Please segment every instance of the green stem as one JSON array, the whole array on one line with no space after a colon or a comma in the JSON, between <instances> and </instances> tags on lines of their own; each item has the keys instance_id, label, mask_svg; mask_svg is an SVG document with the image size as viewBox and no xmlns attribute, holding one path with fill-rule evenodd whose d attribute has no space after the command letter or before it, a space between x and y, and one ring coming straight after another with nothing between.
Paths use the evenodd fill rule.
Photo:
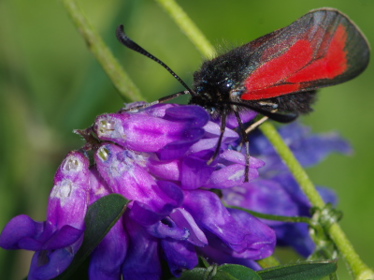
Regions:
<instances>
[{"instance_id":1,"label":"green stem","mask_svg":"<svg viewBox=\"0 0 374 280\"><path fill-rule=\"evenodd\" d=\"M269 123L264 123L260 128L264 135L268 138L292 173L313 205L321 209L325 208L325 203L301 165L297 160L290 149L285 143L273 125ZM362 261L343 231L338 223L333 223L330 227L326 229L328 234L336 246L348 265L352 274L355 279L367 279L374 278L374 272Z\"/></svg>"},{"instance_id":2,"label":"green stem","mask_svg":"<svg viewBox=\"0 0 374 280\"><path fill-rule=\"evenodd\" d=\"M299 162L298 162L292 152L284 142L278 132L272 124L267 122L260 126L260 129L269 140L275 148L283 160L287 165L295 178L300 185L312 204L317 207L321 209L325 207L325 203L319 194L314 185Z\"/></svg>"},{"instance_id":3,"label":"green stem","mask_svg":"<svg viewBox=\"0 0 374 280\"><path fill-rule=\"evenodd\" d=\"M354 249L352 245L347 237L341 228L336 222L329 227L328 233L329 235L344 258L355 280L363 280L374 279L374 271L363 262L360 257Z\"/></svg>"},{"instance_id":4,"label":"green stem","mask_svg":"<svg viewBox=\"0 0 374 280\"><path fill-rule=\"evenodd\" d=\"M133 102L141 100L145 100L138 89L118 62L114 57L112 53L95 30L91 26L84 14L77 4L75 0L61 0L64 6L76 27L79 31L86 42L88 47L99 62L121 95L125 98Z\"/></svg>"},{"instance_id":5,"label":"green stem","mask_svg":"<svg viewBox=\"0 0 374 280\"><path fill-rule=\"evenodd\" d=\"M161 5L172 18L183 32L184 32L189 39L204 56L208 58L212 58L216 52L213 46L207 39L201 31L183 10L174 0L154 0Z\"/></svg>"},{"instance_id":6,"label":"green stem","mask_svg":"<svg viewBox=\"0 0 374 280\"><path fill-rule=\"evenodd\" d=\"M315 188L309 177L283 140L272 124L268 123L264 123L260 128L265 135L272 143L306 194L313 205L321 209L325 207L325 203ZM167 11L177 24L203 55L210 58L215 52L214 48L188 16L174 0L154 0L157 2ZM342 255L345 259L355 279L359 280L370 279L374 279L374 273L360 258L338 224L334 222L327 230L329 235Z\"/></svg>"},{"instance_id":7,"label":"green stem","mask_svg":"<svg viewBox=\"0 0 374 280\"><path fill-rule=\"evenodd\" d=\"M312 219L308 217L298 216L286 216L276 215L266 214L255 211L250 210L242 207L230 205L224 205L229 208L238 209L242 211L244 211L258 218L270 220L275 221L287 222L292 223L305 223L311 226L312 227L314 226L313 221Z\"/></svg>"}]
</instances>

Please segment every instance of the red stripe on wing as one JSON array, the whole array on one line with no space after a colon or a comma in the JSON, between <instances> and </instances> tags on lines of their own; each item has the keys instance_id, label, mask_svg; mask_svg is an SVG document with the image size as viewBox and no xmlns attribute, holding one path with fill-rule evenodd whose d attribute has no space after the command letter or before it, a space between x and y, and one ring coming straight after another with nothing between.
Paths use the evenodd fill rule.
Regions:
<instances>
[{"instance_id":1,"label":"red stripe on wing","mask_svg":"<svg viewBox=\"0 0 374 280\"><path fill-rule=\"evenodd\" d=\"M332 79L343 73L347 70L348 66L347 53L344 48L345 48L347 39L347 34L345 30L344 26L340 25L337 29L335 35L332 40L329 48L326 55L323 58L315 60L312 64L300 71L294 75L287 79L287 82L295 83L299 83L317 80L322 79Z\"/></svg>"},{"instance_id":2,"label":"red stripe on wing","mask_svg":"<svg viewBox=\"0 0 374 280\"><path fill-rule=\"evenodd\" d=\"M318 87L318 81L324 79L332 79L344 73L348 67L347 53L345 49L348 36L345 28L342 24L335 30L333 38L330 36L325 36L322 41L318 45L319 36L313 40L300 39L293 45L282 55L271 59L257 69L246 79L245 84L247 91L240 97L245 100L254 100L265 99L299 91L306 88L314 88ZM315 34L321 34L319 31Z\"/></svg>"}]
</instances>

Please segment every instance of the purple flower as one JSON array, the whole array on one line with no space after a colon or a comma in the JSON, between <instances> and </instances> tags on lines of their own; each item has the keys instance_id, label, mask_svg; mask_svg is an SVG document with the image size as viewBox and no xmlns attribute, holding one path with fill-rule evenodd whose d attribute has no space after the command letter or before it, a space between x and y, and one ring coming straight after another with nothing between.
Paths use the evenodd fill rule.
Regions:
<instances>
[{"instance_id":1,"label":"purple flower","mask_svg":"<svg viewBox=\"0 0 374 280\"><path fill-rule=\"evenodd\" d=\"M275 233L269 226L246 212L226 208L216 190L224 190L249 184L245 180L246 156L238 151L239 135L232 129L237 125L235 119L229 120L230 128L226 128L219 153L212 163L208 164L215 151L220 134L220 125L214 122L202 107L190 105L161 104L137 111L127 111L99 116L92 127L79 133L88 141L82 151L69 154L57 172L49 204L47 222L39 223L24 215L19 216L10 221L0 236L0 246L7 249L26 249L36 251L30 269L29 279L49 279L58 275L68 266L81 244L84 231L84 218L88 206L107 194L118 193L130 200L125 213L92 254L89 267L90 279L118 279L122 276L126 279L160 279L163 274L162 268L166 262L172 273L177 277L186 269L193 269L198 263L198 256L204 256L214 263L239 263L258 269L255 261L270 256L275 248ZM265 164L262 160L251 157L249 175L251 181L258 177L258 169ZM91 149L93 153L91 166L85 152ZM253 118L255 114L247 114L247 119Z\"/></svg>"},{"instance_id":2,"label":"purple flower","mask_svg":"<svg viewBox=\"0 0 374 280\"><path fill-rule=\"evenodd\" d=\"M23 249L36 251L33 257L28 279L49 279L57 276L68 267L81 244L84 231L84 219L89 201L89 161L82 153L74 151L70 153L62 163L55 176L54 186L50 195L46 222L37 222L25 215L19 215L12 219L5 227L0 237L0 246L5 249Z\"/></svg>"},{"instance_id":3,"label":"purple flower","mask_svg":"<svg viewBox=\"0 0 374 280\"><path fill-rule=\"evenodd\" d=\"M267 164L261 170L258 178L250 182L230 189L224 190L224 199L229 204L243 207L255 211L268 214L288 216L306 216L310 217L311 213L310 211L312 206L296 181L270 143L263 135L254 133L251 138L251 154L264 161ZM317 164L333 152L348 154L352 151L348 143L342 139L335 133L316 135L311 134L309 128L302 126L296 122L296 123L281 127L279 131L285 141L303 166L308 167ZM306 257L313 253L315 248L315 244L309 234L309 228L307 224L301 223L289 223L267 220L262 220L276 231L277 239L277 245L293 246L297 252ZM335 204L337 200L335 193L331 190L319 187L318 190L326 202Z\"/></svg>"}]
</instances>

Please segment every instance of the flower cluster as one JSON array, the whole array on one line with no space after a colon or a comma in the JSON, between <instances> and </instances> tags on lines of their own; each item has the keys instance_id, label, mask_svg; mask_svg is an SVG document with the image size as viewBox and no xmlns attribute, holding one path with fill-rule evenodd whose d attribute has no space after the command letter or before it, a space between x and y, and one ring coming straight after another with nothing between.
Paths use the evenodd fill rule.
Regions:
<instances>
[{"instance_id":1,"label":"flower cluster","mask_svg":"<svg viewBox=\"0 0 374 280\"><path fill-rule=\"evenodd\" d=\"M266 164L261 170L259 177L248 183L229 189L223 191L224 195L224 199L228 204L238 206L262 213L276 215L295 217L304 216L311 217L311 204L291 173L280 157L266 137L256 131L250 136L251 150L251 155L263 160ZM290 148L297 159L304 167L308 167L318 164L327 157L330 153L335 152L346 154L350 154L352 150L349 144L336 133L332 133L316 135L310 133L310 129L296 122L280 128L279 133ZM315 244L310 235L308 225L304 223L290 223L267 220L262 220L276 231L277 239L277 246L291 246L300 254L305 257L311 256L315 249ZM316 187L326 203L337 204L337 198L334 192L330 189L323 187Z\"/></svg>"},{"instance_id":2,"label":"flower cluster","mask_svg":"<svg viewBox=\"0 0 374 280\"><path fill-rule=\"evenodd\" d=\"M245 265L255 269L260 268L255 261L270 256L276 244L293 246L301 255L308 256L313 252L315 246L308 233L308 225L260 220L244 211L225 207L223 202L264 213L289 216L310 216L310 204L298 185L266 138L258 133L253 133L250 140L251 148L249 182L245 182L247 158L240 144L240 137L234 130L238 125L235 118L229 118L218 156L208 165L215 152L220 133L220 127L202 107L190 105L160 104L137 111L129 110L99 116L92 127L79 133L87 139L85 147L80 150L69 153L57 171L50 196L46 222L38 222L25 215L17 216L10 221L0 236L0 247L7 249L25 249L35 251L28 279L48 279L58 276L69 266L82 243L85 230L84 218L89 206L102 197L112 193L120 194L130 200L126 212L109 232L92 254L89 269L90 279L150 279L160 279L163 275L162 267L167 263L172 274L178 276L186 269L193 269L198 263L198 257L202 256L212 263L233 263ZM316 164L333 151L350 153L350 146L336 135L311 135L307 129L296 123L282 128L280 132L302 164L308 166ZM330 190L320 188L321 193L327 202L335 202L335 196ZM249 122L256 115L249 111L241 115L244 120Z\"/></svg>"},{"instance_id":3,"label":"flower cluster","mask_svg":"<svg viewBox=\"0 0 374 280\"><path fill-rule=\"evenodd\" d=\"M88 206L107 194L119 193L131 201L125 213L92 254L89 269L90 279L120 279L121 275L126 279L161 279L163 263L167 263L173 275L179 276L183 270L194 268L198 263L198 256L203 256L213 263L237 263L257 268L255 261L269 256L273 253L276 239L274 230L260 220L245 212L225 207L218 193L245 184L246 155L238 151L239 135L229 127L225 130L220 151L212 163L208 164L214 153L221 132L218 124L211 120L207 112L199 106L162 104L136 111L127 111L99 116L92 127L80 133L89 141L83 149L69 153L58 169L50 196L46 222L38 222L25 215L17 216L10 221L0 236L0 246L6 249L25 249L35 251L28 279L49 279L57 276L66 269L81 246L85 229L84 219ZM249 174L250 181L258 177L258 169L264 165L262 161L251 156ZM94 152L90 162L88 148Z\"/></svg>"}]
</instances>

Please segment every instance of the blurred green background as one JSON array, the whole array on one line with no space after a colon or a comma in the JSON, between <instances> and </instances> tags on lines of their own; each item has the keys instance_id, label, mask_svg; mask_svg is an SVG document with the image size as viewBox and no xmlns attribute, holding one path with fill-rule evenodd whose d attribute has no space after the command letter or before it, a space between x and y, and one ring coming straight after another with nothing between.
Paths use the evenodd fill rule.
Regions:
<instances>
[{"instance_id":1,"label":"blurred green background","mask_svg":"<svg viewBox=\"0 0 374 280\"><path fill-rule=\"evenodd\" d=\"M60 1L35 0L31 1L13 0L0 0L0 217L0 230L15 215L25 213L38 220L45 220L46 205L49 191L53 185L53 175L60 162L70 150L81 147L84 142L71 130L90 126L98 114L117 111L124 102L91 54L69 18ZM320 165L308 171L316 184L332 187L340 196L339 208L345 212L341 224L360 255L369 266L374 266L374 225L373 221L374 207L373 199L374 137L374 90L374 67L372 63L364 74L345 84L321 90L314 114L302 118L303 122L309 124L315 132L338 131L351 142L356 154L352 156L333 155ZM188 83L192 83L192 75L204 59L163 10L152 0L131 0L93 1L78 1L92 25L96 28L142 92L150 101L184 89L167 72L154 62L121 46L115 38L115 29L120 24L125 24L127 32L131 37L170 66ZM374 43L374 0L312 0L308 1L284 0L237 0L233 1L213 0L190 1L180 0L179 3L218 49L224 50L247 42L289 24L312 9L328 6L340 9L358 24L370 42ZM27 252L10 252L0 249L0 269L3 279L20 279L27 274L31 254ZM343 265L340 265L342 279L350 279Z\"/></svg>"}]
</instances>

